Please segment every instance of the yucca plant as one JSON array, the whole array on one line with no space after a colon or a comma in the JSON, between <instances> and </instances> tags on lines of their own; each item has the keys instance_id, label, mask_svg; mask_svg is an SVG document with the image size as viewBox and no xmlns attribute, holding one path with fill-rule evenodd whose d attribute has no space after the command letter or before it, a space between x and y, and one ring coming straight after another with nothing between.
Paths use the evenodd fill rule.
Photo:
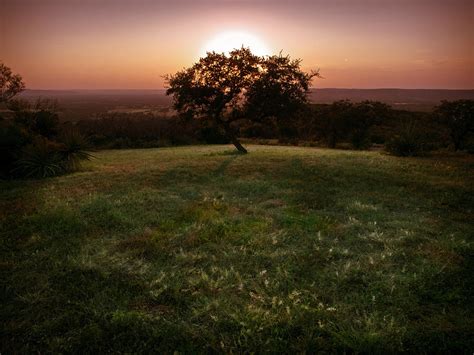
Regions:
<instances>
[{"instance_id":1,"label":"yucca plant","mask_svg":"<svg viewBox=\"0 0 474 355\"><path fill-rule=\"evenodd\" d=\"M37 178L43 178L55 176L62 174L65 171L64 168L59 150L58 144L44 139L38 139L32 144L27 146L23 149L20 157L16 163L16 167L13 169L13 173L22 177Z\"/></svg>"},{"instance_id":2,"label":"yucca plant","mask_svg":"<svg viewBox=\"0 0 474 355\"><path fill-rule=\"evenodd\" d=\"M61 143L61 147L60 152L63 162L64 168L68 171L73 171L77 170L80 166L81 161L86 160L90 160L93 156L89 153L90 147L88 140L79 132L73 129L70 129L64 132L63 132L59 139Z\"/></svg>"}]
</instances>

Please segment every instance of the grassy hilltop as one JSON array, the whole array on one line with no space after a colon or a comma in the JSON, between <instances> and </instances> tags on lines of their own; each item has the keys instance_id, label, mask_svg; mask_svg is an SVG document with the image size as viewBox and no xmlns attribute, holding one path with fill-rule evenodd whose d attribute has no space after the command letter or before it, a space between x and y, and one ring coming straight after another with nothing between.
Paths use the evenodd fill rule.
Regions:
<instances>
[{"instance_id":1,"label":"grassy hilltop","mask_svg":"<svg viewBox=\"0 0 474 355\"><path fill-rule=\"evenodd\" d=\"M79 173L40 181L0 181L1 284L1 353L50 352L145 352L206 350L231 352L254 351L352 350L357 351L473 351L473 307L474 161L472 157L397 158L380 153L285 147L249 146L250 155L235 155L229 146L198 146L166 149L103 151Z\"/></svg>"}]
</instances>

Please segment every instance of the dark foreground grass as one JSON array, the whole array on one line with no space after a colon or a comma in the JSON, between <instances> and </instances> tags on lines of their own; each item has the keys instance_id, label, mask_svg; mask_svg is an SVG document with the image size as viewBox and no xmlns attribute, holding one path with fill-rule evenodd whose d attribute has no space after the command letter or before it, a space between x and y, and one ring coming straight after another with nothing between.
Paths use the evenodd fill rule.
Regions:
<instances>
[{"instance_id":1,"label":"dark foreground grass","mask_svg":"<svg viewBox=\"0 0 474 355\"><path fill-rule=\"evenodd\" d=\"M248 156L231 154L228 146L180 148L100 152L83 172L44 181L1 182L1 353L7 353L200 352L287 352L316 351L395 352L473 352L473 206L473 159L465 156L400 159L375 152L353 152L316 149L250 146Z\"/></svg>"}]
</instances>

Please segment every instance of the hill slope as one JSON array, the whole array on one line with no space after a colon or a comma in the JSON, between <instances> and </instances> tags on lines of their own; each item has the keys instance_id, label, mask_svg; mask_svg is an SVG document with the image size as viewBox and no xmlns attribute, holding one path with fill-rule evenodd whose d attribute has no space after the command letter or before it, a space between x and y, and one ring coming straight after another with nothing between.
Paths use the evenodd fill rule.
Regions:
<instances>
[{"instance_id":1,"label":"hill slope","mask_svg":"<svg viewBox=\"0 0 474 355\"><path fill-rule=\"evenodd\" d=\"M205 351L228 352L283 352L327 350L366 352L420 352L471 351L474 313L472 301L473 269L473 157L402 159L375 152L355 152L305 148L249 146L250 155L235 155L229 146L203 146L179 148L101 152L81 173L40 181L0 182L1 213L0 218L2 272L1 353L48 352L186 352Z\"/></svg>"}]
</instances>

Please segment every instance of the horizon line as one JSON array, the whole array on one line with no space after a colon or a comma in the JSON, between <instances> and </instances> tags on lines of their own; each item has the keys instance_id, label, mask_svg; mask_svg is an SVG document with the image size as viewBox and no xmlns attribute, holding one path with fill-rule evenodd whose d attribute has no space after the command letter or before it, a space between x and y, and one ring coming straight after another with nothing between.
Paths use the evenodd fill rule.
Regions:
<instances>
[{"instance_id":1,"label":"horizon line","mask_svg":"<svg viewBox=\"0 0 474 355\"><path fill-rule=\"evenodd\" d=\"M22 92L29 91L164 91L168 89L164 88L27 88ZM357 88L343 87L310 87L310 90L436 90L467 91L473 91L474 87L472 88L428 88L422 87L414 88L392 87Z\"/></svg>"}]
</instances>

